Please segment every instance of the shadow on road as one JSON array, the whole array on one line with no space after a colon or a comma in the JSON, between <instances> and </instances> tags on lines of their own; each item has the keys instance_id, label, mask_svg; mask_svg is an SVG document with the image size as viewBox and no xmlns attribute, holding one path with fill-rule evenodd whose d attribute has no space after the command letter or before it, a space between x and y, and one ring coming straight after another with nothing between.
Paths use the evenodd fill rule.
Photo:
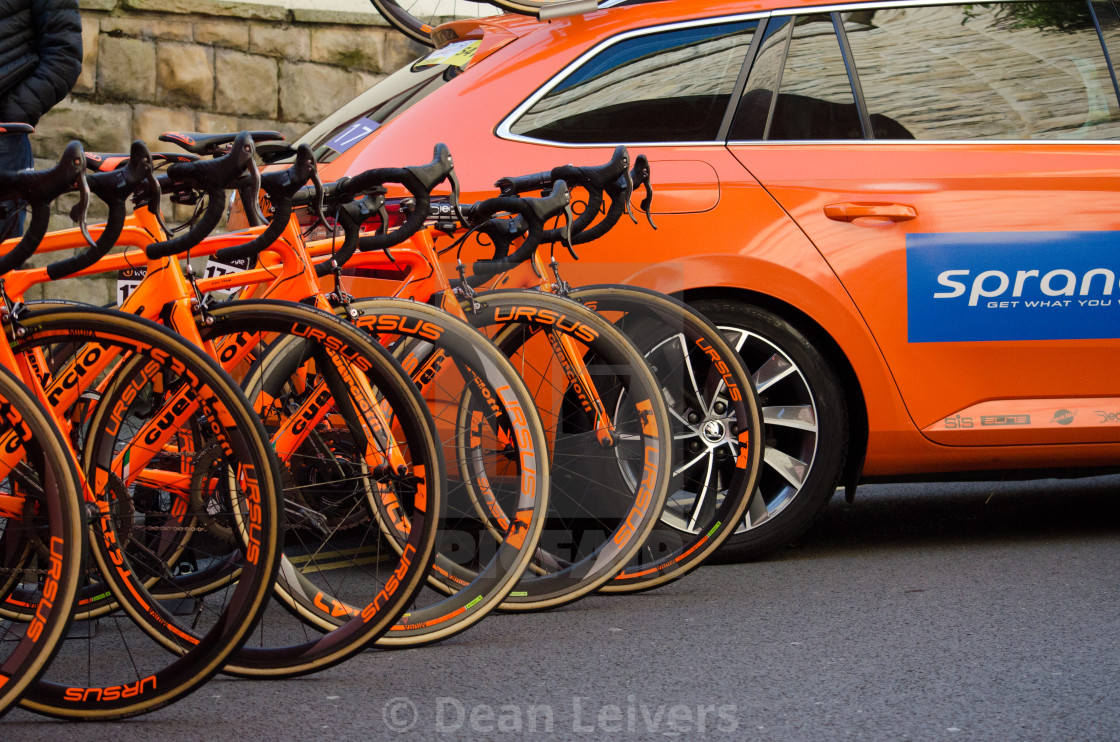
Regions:
<instances>
[{"instance_id":1,"label":"shadow on road","mask_svg":"<svg viewBox=\"0 0 1120 742\"><path fill-rule=\"evenodd\" d=\"M773 559L794 559L820 556L817 552L853 549L916 547L1078 539L1089 537L1114 538L1120 536L1120 474L1080 479L1057 479L972 483L939 483L872 485L860 487L853 504L846 504L841 490L823 510L819 518L794 546L774 554Z\"/></svg>"}]
</instances>

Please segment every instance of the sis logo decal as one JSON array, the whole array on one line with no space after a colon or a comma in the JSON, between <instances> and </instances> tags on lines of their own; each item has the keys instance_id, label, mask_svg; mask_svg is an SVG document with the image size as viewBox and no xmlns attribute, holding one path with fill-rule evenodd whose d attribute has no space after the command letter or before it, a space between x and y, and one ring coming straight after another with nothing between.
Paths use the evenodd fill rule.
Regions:
<instances>
[{"instance_id":1,"label":"sis logo decal","mask_svg":"<svg viewBox=\"0 0 1120 742\"><path fill-rule=\"evenodd\" d=\"M940 342L1120 338L1120 232L1025 232L1009 233L912 234L907 236L908 342Z\"/></svg>"}]
</instances>

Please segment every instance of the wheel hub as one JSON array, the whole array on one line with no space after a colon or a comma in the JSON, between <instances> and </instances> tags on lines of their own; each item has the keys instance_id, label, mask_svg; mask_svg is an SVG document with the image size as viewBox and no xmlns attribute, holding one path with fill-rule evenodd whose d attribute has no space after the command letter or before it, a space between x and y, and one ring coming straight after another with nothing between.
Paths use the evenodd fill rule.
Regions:
<instances>
[{"instance_id":1,"label":"wheel hub","mask_svg":"<svg viewBox=\"0 0 1120 742\"><path fill-rule=\"evenodd\" d=\"M709 420L703 426L701 431L704 438L711 445L717 444L723 441L727 434L726 424L721 420Z\"/></svg>"}]
</instances>

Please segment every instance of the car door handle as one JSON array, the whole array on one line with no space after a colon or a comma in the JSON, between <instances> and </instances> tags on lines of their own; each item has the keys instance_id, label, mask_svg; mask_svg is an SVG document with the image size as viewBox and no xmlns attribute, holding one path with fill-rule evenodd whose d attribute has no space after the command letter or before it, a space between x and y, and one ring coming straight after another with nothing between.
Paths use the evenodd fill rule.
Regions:
<instances>
[{"instance_id":1,"label":"car door handle","mask_svg":"<svg viewBox=\"0 0 1120 742\"><path fill-rule=\"evenodd\" d=\"M887 220L894 222L908 221L917 217L917 210L909 205L893 203L850 202L825 205L824 209L826 217L833 220L849 222L866 217L874 218L876 221Z\"/></svg>"}]
</instances>

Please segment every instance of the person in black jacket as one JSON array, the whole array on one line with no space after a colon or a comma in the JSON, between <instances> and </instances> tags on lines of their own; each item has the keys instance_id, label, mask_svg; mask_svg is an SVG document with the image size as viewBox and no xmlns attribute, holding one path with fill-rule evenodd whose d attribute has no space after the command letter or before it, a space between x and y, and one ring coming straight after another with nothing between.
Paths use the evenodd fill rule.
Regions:
<instances>
[{"instance_id":1,"label":"person in black jacket","mask_svg":"<svg viewBox=\"0 0 1120 742\"><path fill-rule=\"evenodd\" d=\"M18 122L36 125L40 117L69 93L81 71L82 50L81 25L77 0L0 0L0 122ZM17 170L33 166L33 156L28 135L10 135L0 137L0 170Z\"/></svg>"}]
</instances>

